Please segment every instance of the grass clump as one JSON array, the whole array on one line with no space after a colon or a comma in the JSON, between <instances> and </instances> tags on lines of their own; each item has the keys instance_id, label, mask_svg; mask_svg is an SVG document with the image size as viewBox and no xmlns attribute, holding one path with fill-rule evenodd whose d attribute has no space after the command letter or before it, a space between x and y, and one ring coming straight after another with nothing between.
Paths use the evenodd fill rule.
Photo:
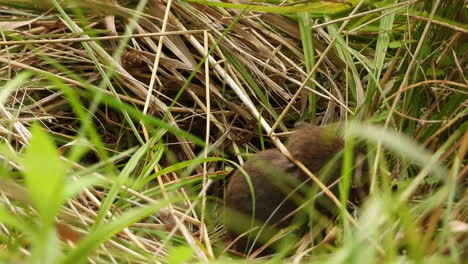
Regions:
<instances>
[{"instance_id":1,"label":"grass clump","mask_svg":"<svg viewBox=\"0 0 468 264\"><path fill-rule=\"evenodd\" d=\"M202 262L225 263L265 262L316 263L463 263L468 257L468 209L466 152L468 146L467 121L467 48L466 3L462 1L314 1L222 2L194 0L186 1L54 1L9 0L0 2L0 256L2 262L61 263L189 263ZM363 204L355 207L341 200L350 213L331 218L314 219L303 236L289 236L286 229L274 255L253 260L253 256L239 256L227 250L220 216L223 205L223 192L229 173L246 159L246 154L273 147L282 147L283 137L299 120L322 125L342 121L347 139L365 140L369 159L368 196ZM344 172L351 165L345 158Z\"/></svg>"}]
</instances>

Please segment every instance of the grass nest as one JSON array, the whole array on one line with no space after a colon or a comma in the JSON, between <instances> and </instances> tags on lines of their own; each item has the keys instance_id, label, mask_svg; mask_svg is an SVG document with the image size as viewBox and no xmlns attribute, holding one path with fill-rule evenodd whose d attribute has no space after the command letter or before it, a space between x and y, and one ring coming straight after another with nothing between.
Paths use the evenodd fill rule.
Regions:
<instances>
[{"instance_id":1,"label":"grass nest","mask_svg":"<svg viewBox=\"0 0 468 264\"><path fill-rule=\"evenodd\" d=\"M322 221L311 228L309 233L298 239L280 238L292 244L264 261L352 263L369 263L393 261L435 263L446 261L460 264L467 255L468 213L466 152L468 144L467 125L467 47L466 4L460 0L450 1L313 1L252 3L248 2L176 1L56 1L0 0L0 169L3 174L0 178L0 248L2 261L121 263L246 262L228 252L220 219L224 187L231 171L244 162L248 154L274 147L281 147L281 142L299 120L321 125L356 120L347 130L351 136L367 141L370 160L370 194L365 206L356 209L356 226L343 216Z\"/></svg>"}]
</instances>

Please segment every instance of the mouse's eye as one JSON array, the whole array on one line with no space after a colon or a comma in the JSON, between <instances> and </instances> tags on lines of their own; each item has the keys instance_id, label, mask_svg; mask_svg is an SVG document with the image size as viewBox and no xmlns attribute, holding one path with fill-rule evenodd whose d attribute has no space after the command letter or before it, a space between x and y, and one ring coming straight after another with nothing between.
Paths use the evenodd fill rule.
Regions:
<instances>
[{"instance_id":1,"label":"mouse's eye","mask_svg":"<svg viewBox=\"0 0 468 264\"><path fill-rule=\"evenodd\" d=\"M287 173L288 172L292 169L297 167L296 166L293 162L289 162L286 166Z\"/></svg>"}]
</instances>

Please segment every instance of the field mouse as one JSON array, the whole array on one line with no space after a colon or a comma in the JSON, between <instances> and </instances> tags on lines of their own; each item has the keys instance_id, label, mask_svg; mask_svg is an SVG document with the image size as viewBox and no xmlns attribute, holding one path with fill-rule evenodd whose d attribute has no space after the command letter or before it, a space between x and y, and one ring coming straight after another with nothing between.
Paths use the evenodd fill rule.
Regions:
<instances>
[{"instance_id":1,"label":"field mouse","mask_svg":"<svg viewBox=\"0 0 468 264\"><path fill-rule=\"evenodd\" d=\"M304 200L308 189L313 185L308 176L282 153L277 149L270 149L255 154L242 166L242 170L237 170L231 177L228 183L225 195L225 203L224 222L229 237L233 239L238 235L249 232L250 236L245 235L235 243L233 249L239 252L248 252L252 241L258 241L257 246L271 238L276 231L271 227L281 228L290 224L292 219L288 218L285 222L283 218L296 209ZM304 123L296 125L296 129L289 137L286 147L295 158L300 161L313 173L320 176L323 183L327 186L341 176L341 166L342 162L337 156L344 147L344 140L336 135L335 130ZM332 191L337 192L336 186Z\"/></svg>"}]
</instances>

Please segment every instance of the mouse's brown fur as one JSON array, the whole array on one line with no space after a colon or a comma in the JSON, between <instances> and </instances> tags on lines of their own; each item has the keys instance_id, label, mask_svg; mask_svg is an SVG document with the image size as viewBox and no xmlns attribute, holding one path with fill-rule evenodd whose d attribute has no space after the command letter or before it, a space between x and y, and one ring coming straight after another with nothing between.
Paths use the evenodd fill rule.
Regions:
<instances>
[{"instance_id":1,"label":"mouse's brown fur","mask_svg":"<svg viewBox=\"0 0 468 264\"><path fill-rule=\"evenodd\" d=\"M305 181L309 180L309 177L277 149L271 149L258 153L246 162L242 168L249 176L244 175L242 171L238 170L232 175L227 187L225 198L226 207L224 220L226 228L231 235L244 233L254 228L259 229L265 221L267 229L261 231L260 241L271 238L270 232L276 232L269 228L298 207L301 192L294 192L295 188ZM336 156L344 148L344 141L331 130L308 124L302 124L290 137L286 146L292 155L301 162L314 174L318 174L326 164ZM341 161L336 161L325 178L321 178L326 185L340 177L341 167ZM239 239L234 248L239 251L246 251L247 239ZM255 200L255 211L251 191L247 178L249 177ZM283 227L289 224L291 219L282 222L275 227ZM260 232L252 231L251 241ZM251 219L258 222L252 224Z\"/></svg>"},{"instance_id":2,"label":"mouse's brown fur","mask_svg":"<svg viewBox=\"0 0 468 264\"><path fill-rule=\"evenodd\" d=\"M336 135L336 131L332 128L323 128L318 126L307 124L301 124L299 128L290 136L286 146L294 158L300 161L313 173L316 174L331 160L344 148L344 141ZM337 164L327 177L328 178L336 180L339 176L341 171L339 164ZM309 176L302 174L304 178Z\"/></svg>"}]
</instances>

